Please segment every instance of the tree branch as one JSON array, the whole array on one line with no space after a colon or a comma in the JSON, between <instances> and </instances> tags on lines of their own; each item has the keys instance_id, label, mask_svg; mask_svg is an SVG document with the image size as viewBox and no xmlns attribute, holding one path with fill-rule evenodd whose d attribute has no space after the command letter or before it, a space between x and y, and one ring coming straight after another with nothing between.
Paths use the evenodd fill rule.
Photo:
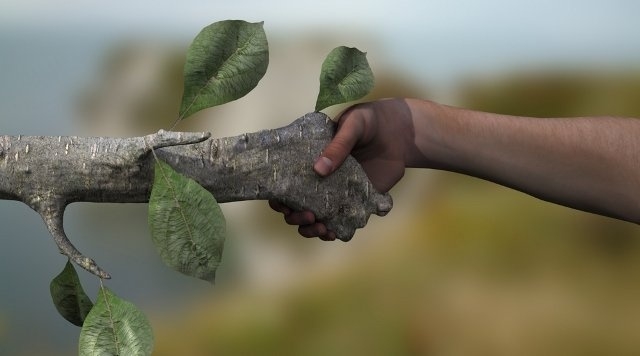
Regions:
<instances>
[{"instance_id":1,"label":"tree branch","mask_svg":"<svg viewBox=\"0 0 640 356\"><path fill-rule=\"evenodd\" d=\"M110 278L109 274L98 267L93 260L83 256L68 240L63 229L63 215L65 207L71 202L110 202L123 203L148 202L153 180L153 164L152 147L158 157L183 174L195 180L212 193L218 202L249 200L277 199L295 209L308 209L343 241L349 241L357 229L364 226L372 213L383 216L392 208L391 196L376 192L359 164L350 156L340 169L328 178L320 178L312 171L312 163L334 134L335 124L323 113L310 113L282 128L224 138L213 139L206 133L187 133L160 131L149 136L128 138L27 136L0 136L0 199L18 200L25 203L41 215L61 252L80 266L102 278Z\"/></svg>"}]
</instances>

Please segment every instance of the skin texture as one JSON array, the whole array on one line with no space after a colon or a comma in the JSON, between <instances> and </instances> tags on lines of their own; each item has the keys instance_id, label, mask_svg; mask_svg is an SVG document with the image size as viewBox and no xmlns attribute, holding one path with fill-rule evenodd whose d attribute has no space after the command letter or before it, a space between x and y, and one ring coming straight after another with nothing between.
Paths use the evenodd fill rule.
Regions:
<instances>
[{"instance_id":1,"label":"skin texture","mask_svg":"<svg viewBox=\"0 0 640 356\"><path fill-rule=\"evenodd\" d=\"M374 187L381 192L386 192L402 178L405 168L429 168L456 172L491 181L556 204L640 224L640 120L631 118L606 117L554 118L536 118L501 115L457 108L417 99L386 99L356 105L346 110L339 118L339 131L317 159L313 167L316 173L323 177L330 176L340 165L349 153L360 162ZM276 201L270 201L271 208L284 213L286 223L299 226L299 233L306 237L319 237L324 240L334 240L334 234L309 211L295 211Z\"/></svg>"}]
</instances>

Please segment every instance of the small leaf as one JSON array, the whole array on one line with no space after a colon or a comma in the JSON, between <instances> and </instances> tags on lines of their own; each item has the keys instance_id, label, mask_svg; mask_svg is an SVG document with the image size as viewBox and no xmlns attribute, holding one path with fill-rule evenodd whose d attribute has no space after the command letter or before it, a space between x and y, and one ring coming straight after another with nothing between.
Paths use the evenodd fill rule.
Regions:
<instances>
[{"instance_id":1,"label":"small leaf","mask_svg":"<svg viewBox=\"0 0 640 356\"><path fill-rule=\"evenodd\" d=\"M154 341L153 332L149 322L143 313L139 310L133 304L118 297L105 287L101 287L96 304L88 315L80 333L79 348L79 355L151 355Z\"/></svg>"},{"instance_id":2,"label":"small leaf","mask_svg":"<svg viewBox=\"0 0 640 356\"><path fill-rule=\"evenodd\" d=\"M315 111L319 111L330 106L358 99L368 94L372 89L374 85L374 77L366 58L366 53L360 51L356 48L350 48L342 46L336 48L329 53L322 65L320 80L320 91L317 99Z\"/></svg>"},{"instance_id":3,"label":"small leaf","mask_svg":"<svg viewBox=\"0 0 640 356\"><path fill-rule=\"evenodd\" d=\"M214 23L206 27L197 35L188 49L186 61L184 68L184 91L179 116L182 119L200 110L233 101L247 94L255 87L266 72L268 64L268 45L262 22L258 23L250 23L238 20L229 20Z\"/></svg>"},{"instance_id":4,"label":"small leaf","mask_svg":"<svg viewBox=\"0 0 640 356\"><path fill-rule=\"evenodd\" d=\"M149 224L153 241L165 263L174 269L182 273L212 282L215 280L215 272L221 261L226 229L225 220L221 210L214 197L194 180L185 177L174 170L166 163L157 160L155 168L155 176L149 203Z\"/></svg>"},{"instance_id":5,"label":"small leaf","mask_svg":"<svg viewBox=\"0 0 640 356\"><path fill-rule=\"evenodd\" d=\"M77 326L82 326L87 315L93 307L93 304L83 289L76 271L71 262L67 261L63 271L54 278L50 284L50 291L54 305L59 313L68 321Z\"/></svg>"}]
</instances>

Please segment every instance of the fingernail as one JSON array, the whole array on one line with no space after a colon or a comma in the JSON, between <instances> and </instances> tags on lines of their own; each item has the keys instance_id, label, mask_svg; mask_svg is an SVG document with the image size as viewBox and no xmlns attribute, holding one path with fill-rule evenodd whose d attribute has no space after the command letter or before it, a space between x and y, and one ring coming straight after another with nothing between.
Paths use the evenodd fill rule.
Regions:
<instances>
[{"instance_id":1,"label":"fingernail","mask_svg":"<svg viewBox=\"0 0 640 356\"><path fill-rule=\"evenodd\" d=\"M314 164L314 169L318 174L322 176L326 176L332 173L333 167L333 162L328 158L320 155Z\"/></svg>"}]
</instances>

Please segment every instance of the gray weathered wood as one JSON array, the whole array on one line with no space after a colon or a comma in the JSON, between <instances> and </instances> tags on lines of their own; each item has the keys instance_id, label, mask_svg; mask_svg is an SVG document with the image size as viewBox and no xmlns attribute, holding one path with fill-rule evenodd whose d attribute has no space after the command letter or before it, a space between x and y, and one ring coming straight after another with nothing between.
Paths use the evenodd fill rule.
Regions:
<instances>
[{"instance_id":1,"label":"gray weathered wood","mask_svg":"<svg viewBox=\"0 0 640 356\"><path fill-rule=\"evenodd\" d=\"M157 156L185 175L191 177L212 193L219 202L250 200L277 199L295 209L309 209L344 241L350 240L356 229L365 226L370 214L385 215L392 207L391 196L375 191L361 167L351 156L337 172L327 178L320 178L312 170L312 163L334 134L335 124L323 113L310 113L281 128L223 138L210 138L208 133L187 133L162 131L142 137L125 138L45 136L0 136L0 199L20 200L40 214L61 252L80 266L102 278L111 277L89 258L82 255L68 240L63 229L63 216L65 207L72 202L102 202L135 203L148 202L153 180L153 148Z\"/></svg>"}]
</instances>

